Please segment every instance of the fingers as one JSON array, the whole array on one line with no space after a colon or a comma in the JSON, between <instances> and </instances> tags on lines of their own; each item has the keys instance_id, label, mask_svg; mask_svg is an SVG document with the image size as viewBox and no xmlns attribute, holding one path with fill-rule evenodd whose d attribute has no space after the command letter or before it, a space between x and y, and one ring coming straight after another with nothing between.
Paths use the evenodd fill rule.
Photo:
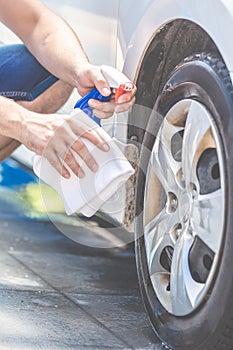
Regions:
<instances>
[{"instance_id":1,"label":"fingers","mask_svg":"<svg viewBox=\"0 0 233 350\"><path fill-rule=\"evenodd\" d=\"M109 147L108 143L98 134L98 132L93 129L92 129L87 125L76 119L75 120L75 115L74 118L70 119L71 127L73 132L74 142L76 141L78 136L84 138L88 140L99 148L104 152L108 152L110 148Z\"/></svg>"},{"instance_id":2,"label":"fingers","mask_svg":"<svg viewBox=\"0 0 233 350\"><path fill-rule=\"evenodd\" d=\"M118 103L115 108L115 112L118 113L126 112L126 111L130 110L130 109L135 102L135 97L131 97L133 98L128 102L122 103Z\"/></svg>"},{"instance_id":3,"label":"fingers","mask_svg":"<svg viewBox=\"0 0 233 350\"><path fill-rule=\"evenodd\" d=\"M129 110L135 102L135 98L134 95L136 91L131 91L133 92L128 92L122 95L119 99L117 105L114 100L114 95L109 102L101 102L97 100L91 99L88 101L89 106L93 108L93 111L94 115L101 119L107 118L111 116L114 112L119 113L125 112Z\"/></svg>"},{"instance_id":4,"label":"fingers","mask_svg":"<svg viewBox=\"0 0 233 350\"><path fill-rule=\"evenodd\" d=\"M88 101L89 106L93 108L93 112L95 116L101 119L107 118L111 116L114 112L115 107L114 98L113 96L109 102L101 102L97 100L91 99Z\"/></svg>"},{"instance_id":5,"label":"fingers","mask_svg":"<svg viewBox=\"0 0 233 350\"><path fill-rule=\"evenodd\" d=\"M78 154L83 161L84 161L91 171L96 172L98 169L98 164L88 150L84 143L78 138L70 148L64 144L60 144L58 149L53 151L49 150L44 154L51 164L62 176L66 178L70 178L70 173L68 169L71 169L74 174L81 179L86 175L83 169L79 163L75 157L71 149Z\"/></svg>"},{"instance_id":6,"label":"fingers","mask_svg":"<svg viewBox=\"0 0 233 350\"><path fill-rule=\"evenodd\" d=\"M66 169L65 165L69 165L68 166L73 172L77 177L82 178L86 175L85 174L83 170L79 164L76 160L73 155L69 149L65 149L65 153L64 157L63 168L62 170Z\"/></svg>"},{"instance_id":7,"label":"fingers","mask_svg":"<svg viewBox=\"0 0 233 350\"><path fill-rule=\"evenodd\" d=\"M94 67L91 71L92 77L91 77L95 87L96 87L103 96L108 96L111 94L111 90L99 67Z\"/></svg>"},{"instance_id":8,"label":"fingers","mask_svg":"<svg viewBox=\"0 0 233 350\"><path fill-rule=\"evenodd\" d=\"M68 178L71 176L69 169L79 178L84 178L85 173L82 167L83 161L89 169L95 173L98 169L98 165L95 159L89 151L85 144L84 139L88 140L105 152L109 150L109 146L103 138L94 130L88 129L87 124L86 126L76 119L71 118L67 120L59 127L51 138L45 150L42 155L47 158L52 165L63 177ZM79 162L74 155L75 153L81 158Z\"/></svg>"},{"instance_id":9,"label":"fingers","mask_svg":"<svg viewBox=\"0 0 233 350\"><path fill-rule=\"evenodd\" d=\"M95 173L98 169L98 165L94 158L88 150L84 143L81 139L77 139L73 145L72 144L72 149L80 156L89 168L91 170ZM77 174L80 178L79 173L79 169ZM69 165L70 167L70 164Z\"/></svg>"},{"instance_id":10,"label":"fingers","mask_svg":"<svg viewBox=\"0 0 233 350\"><path fill-rule=\"evenodd\" d=\"M120 104L127 103L133 100L133 99L135 95L137 90L135 85L132 91L130 91L126 92L119 97L117 103Z\"/></svg>"},{"instance_id":11,"label":"fingers","mask_svg":"<svg viewBox=\"0 0 233 350\"><path fill-rule=\"evenodd\" d=\"M48 154L43 154L44 157L47 158L50 163L57 171L60 174L65 178L70 178L70 174L69 172L63 164L60 158L56 152L52 152L49 150Z\"/></svg>"},{"instance_id":12,"label":"fingers","mask_svg":"<svg viewBox=\"0 0 233 350\"><path fill-rule=\"evenodd\" d=\"M88 140L98 147L100 149L105 152L107 152L111 149L110 148L107 142L100 137L96 132L92 130L88 130L82 134L82 137L86 138Z\"/></svg>"}]
</instances>

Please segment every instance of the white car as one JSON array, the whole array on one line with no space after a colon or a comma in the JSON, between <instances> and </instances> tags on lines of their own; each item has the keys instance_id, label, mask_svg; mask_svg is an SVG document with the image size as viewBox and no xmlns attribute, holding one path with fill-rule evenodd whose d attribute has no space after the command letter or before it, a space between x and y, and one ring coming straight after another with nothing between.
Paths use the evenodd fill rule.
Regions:
<instances>
[{"instance_id":1,"label":"white car","mask_svg":"<svg viewBox=\"0 0 233 350\"><path fill-rule=\"evenodd\" d=\"M127 145L125 150L129 159L138 165L135 177L124 187L124 195L117 198L118 208L111 215L129 230L134 226L137 268L142 297L153 328L167 349L192 350L233 349L233 277L233 122L233 51L232 47L233 29L233 2L229 0L89 0L78 1L68 0L63 4L49 0L44 2L68 20L77 32L90 58L93 63L114 65L136 83L138 89L136 105L128 116L127 123L119 122L121 116L115 116L111 121L115 136ZM109 212L107 203L103 210Z\"/></svg>"}]
</instances>

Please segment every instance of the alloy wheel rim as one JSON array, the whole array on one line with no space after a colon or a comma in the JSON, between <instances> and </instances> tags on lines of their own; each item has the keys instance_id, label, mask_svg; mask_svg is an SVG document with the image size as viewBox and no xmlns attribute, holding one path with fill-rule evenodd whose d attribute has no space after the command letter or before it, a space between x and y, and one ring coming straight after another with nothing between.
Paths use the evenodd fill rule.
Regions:
<instances>
[{"instance_id":1,"label":"alloy wheel rim","mask_svg":"<svg viewBox=\"0 0 233 350\"><path fill-rule=\"evenodd\" d=\"M210 289L216 270L220 252L224 229L225 190L224 185L224 166L221 140L212 116L203 104L192 100L182 100L174 105L164 118L152 150L147 173L144 203L144 235L148 268L151 281L154 290L161 303L168 312L177 316L184 316L189 314L197 308L205 298Z\"/></svg>"}]
</instances>

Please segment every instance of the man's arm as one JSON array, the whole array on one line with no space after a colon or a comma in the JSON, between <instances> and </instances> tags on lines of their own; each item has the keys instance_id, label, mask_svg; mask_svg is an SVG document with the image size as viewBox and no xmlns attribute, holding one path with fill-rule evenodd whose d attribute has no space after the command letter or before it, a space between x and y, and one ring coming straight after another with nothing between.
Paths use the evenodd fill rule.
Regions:
<instances>
[{"instance_id":1,"label":"man's arm","mask_svg":"<svg viewBox=\"0 0 233 350\"><path fill-rule=\"evenodd\" d=\"M99 69L89 65L88 60L82 48L79 40L77 36L67 23L63 19L59 17L38 0L0 0L0 18L3 23L15 32L41 64L57 77L78 88L80 94L85 95L94 85L105 95L109 95L110 91L107 83L103 77Z\"/></svg>"},{"instance_id":2,"label":"man's arm","mask_svg":"<svg viewBox=\"0 0 233 350\"><path fill-rule=\"evenodd\" d=\"M108 151L110 146L101 138L95 130L85 129L83 123L79 122L78 118L68 116L61 114L41 114L30 111L26 109L9 99L0 96L0 135L12 138L18 141L34 152L47 158L57 171L65 177L69 178L70 175L66 167L67 164L78 177L84 177L84 172L73 156L71 149L77 153L85 162L92 171L97 171L98 165L93 157L89 152L81 138L85 138L104 151Z\"/></svg>"},{"instance_id":3,"label":"man's arm","mask_svg":"<svg viewBox=\"0 0 233 350\"><path fill-rule=\"evenodd\" d=\"M57 77L71 85L78 88L80 95L82 96L89 92L95 86L103 95L108 96L110 93L109 87L101 72L100 68L89 63L77 36L66 22L50 10L38 0L0 0L0 20L17 34L41 64ZM115 111L116 113L127 111L134 102L135 90L121 96L117 104L114 104L114 98L110 102L100 103L94 100L90 101L92 107L96 116L100 118L105 118L110 116Z\"/></svg>"}]
</instances>

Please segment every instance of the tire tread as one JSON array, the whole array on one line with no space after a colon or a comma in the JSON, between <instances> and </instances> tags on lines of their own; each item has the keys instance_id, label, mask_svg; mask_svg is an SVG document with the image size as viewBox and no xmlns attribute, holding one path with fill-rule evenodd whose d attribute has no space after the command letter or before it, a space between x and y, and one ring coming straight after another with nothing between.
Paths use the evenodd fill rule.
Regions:
<instances>
[{"instance_id":1,"label":"tire tread","mask_svg":"<svg viewBox=\"0 0 233 350\"><path fill-rule=\"evenodd\" d=\"M220 78L228 92L233 103L233 87L231 78L228 70L226 66L222 60L220 56L214 56L210 53L201 53L192 55L184 59L184 63L196 61L203 62L209 65L215 72ZM205 350L233 350L233 316L228 321L227 325L224 328L220 337L216 338L213 344ZM229 309L233 309L233 302L232 302Z\"/></svg>"},{"instance_id":2,"label":"tire tread","mask_svg":"<svg viewBox=\"0 0 233 350\"><path fill-rule=\"evenodd\" d=\"M213 53L199 53L186 57L183 62L186 63L196 61L203 62L209 65L221 79L231 97L233 103L233 87L231 78L228 70L221 57L217 56L211 54Z\"/></svg>"}]
</instances>

